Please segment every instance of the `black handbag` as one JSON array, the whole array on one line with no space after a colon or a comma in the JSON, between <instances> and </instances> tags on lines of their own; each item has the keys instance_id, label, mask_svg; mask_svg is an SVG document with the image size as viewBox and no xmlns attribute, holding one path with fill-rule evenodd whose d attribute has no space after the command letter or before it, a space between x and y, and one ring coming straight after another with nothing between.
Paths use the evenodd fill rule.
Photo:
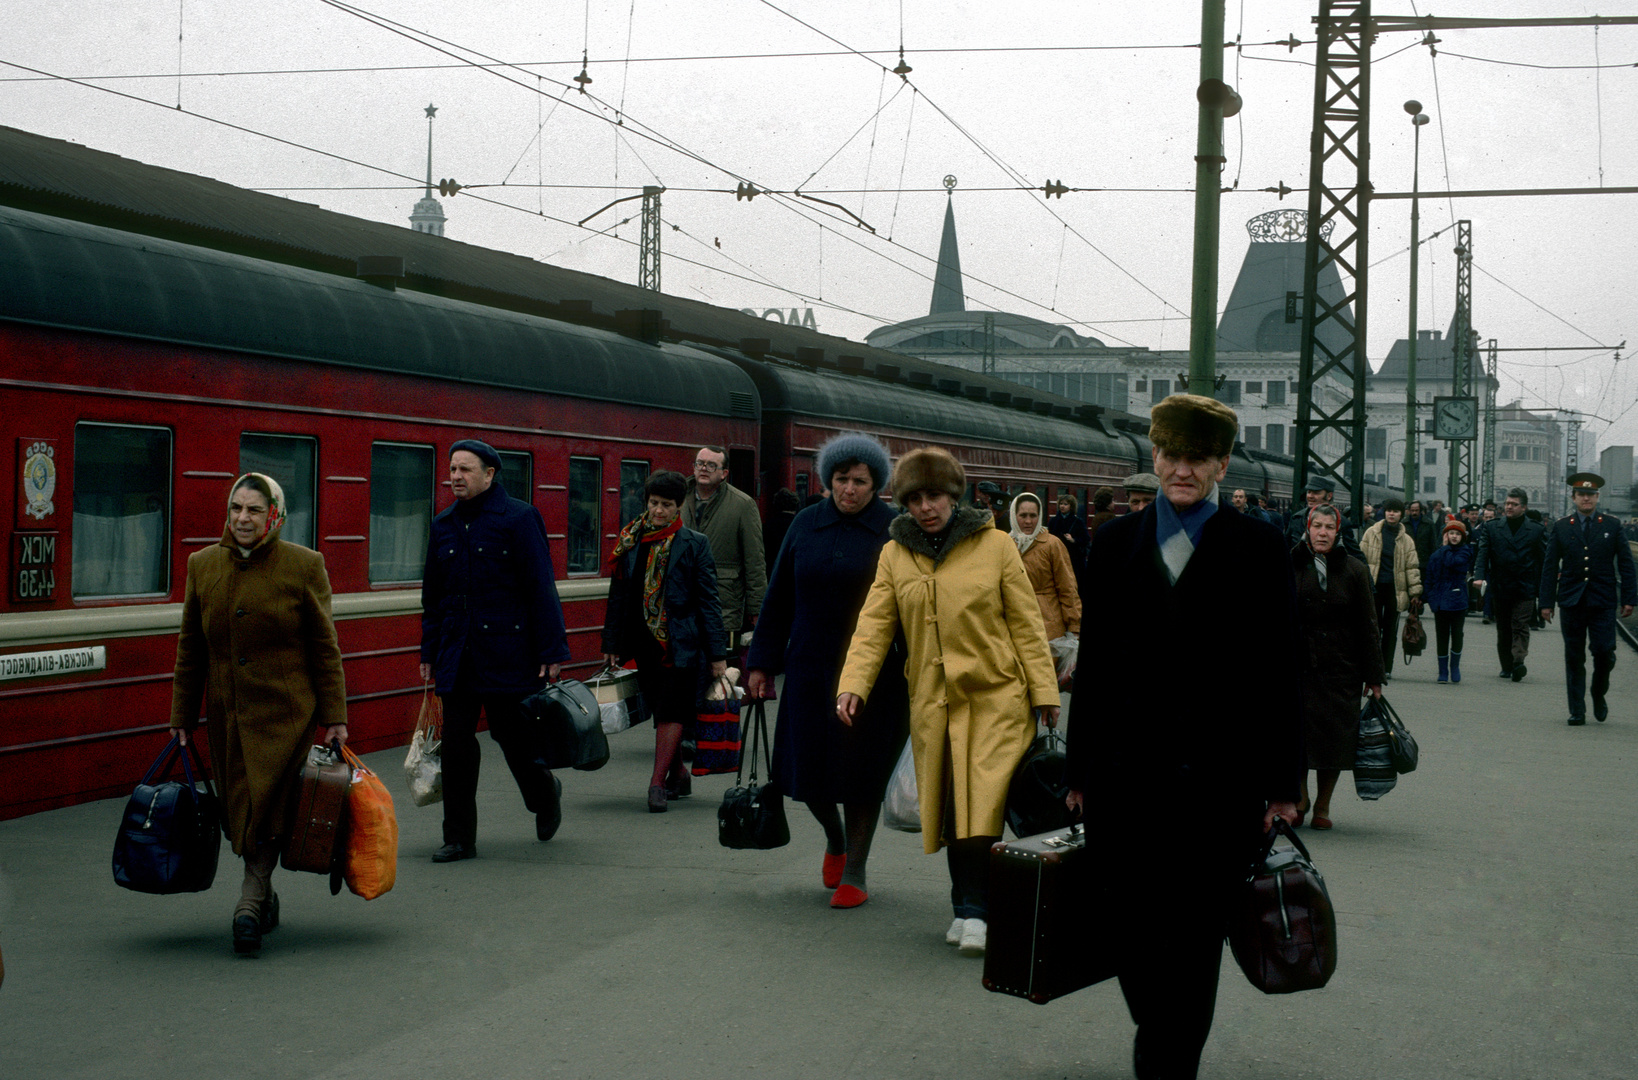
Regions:
<instances>
[{"instance_id":1,"label":"black handbag","mask_svg":"<svg viewBox=\"0 0 1638 1080\"><path fill-rule=\"evenodd\" d=\"M1419 760L1419 746L1397 713L1384 697L1377 699L1379 714L1387 734L1390 760L1397 774L1406 774L1416 770Z\"/></svg>"},{"instance_id":2,"label":"black handbag","mask_svg":"<svg viewBox=\"0 0 1638 1080\"><path fill-rule=\"evenodd\" d=\"M1065 740L1055 729L1049 729L1034 740L1015 771L1009 784L1004 813L1006 823L1019 839L1069 827L1076 820L1064 801L1068 790L1066 778L1067 754Z\"/></svg>"},{"instance_id":3,"label":"black handbag","mask_svg":"<svg viewBox=\"0 0 1638 1080\"><path fill-rule=\"evenodd\" d=\"M185 750L174 734L127 801L114 847L111 869L118 886L151 895L206 891L212 883L217 869L222 832L221 803L209 780L192 738ZM177 758L181 759L183 780L169 779Z\"/></svg>"},{"instance_id":4,"label":"black handbag","mask_svg":"<svg viewBox=\"0 0 1638 1080\"><path fill-rule=\"evenodd\" d=\"M1334 972L1337 964L1335 914L1326 886L1301 840L1284 820L1277 817L1251 867L1230 918L1228 937L1234 957L1252 985L1266 994L1292 993L1323 987ZM1275 841L1283 834L1294 846L1275 849Z\"/></svg>"},{"instance_id":5,"label":"black handbag","mask_svg":"<svg viewBox=\"0 0 1638 1080\"><path fill-rule=\"evenodd\" d=\"M726 790L718 810L719 840L722 846L735 849L771 849L785 846L791 839L782 796L771 780L771 750L768 739L765 703L759 699L753 704L748 746L741 759L734 785ZM763 785L757 785L757 745L761 747L770 782ZM750 762L748 782L741 782L746 760Z\"/></svg>"},{"instance_id":6,"label":"black handbag","mask_svg":"<svg viewBox=\"0 0 1638 1080\"><path fill-rule=\"evenodd\" d=\"M600 706L593 689L576 680L566 678L546 686L523 701L524 713L532 719L540 741L541 753L549 769L571 768L584 771L594 771L607 763L610 755L608 740L602 727Z\"/></svg>"},{"instance_id":7,"label":"black handbag","mask_svg":"<svg viewBox=\"0 0 1638 1080\"><path fill-rule=\"evenodd\" d=\"M1422 655L1426 647L1427 641L1427 635L1420 622L1419 616L1414 613L1409 613L1402 634L1401 646L1407 666L1413 657Z\"/></svg>"}]
</instances>

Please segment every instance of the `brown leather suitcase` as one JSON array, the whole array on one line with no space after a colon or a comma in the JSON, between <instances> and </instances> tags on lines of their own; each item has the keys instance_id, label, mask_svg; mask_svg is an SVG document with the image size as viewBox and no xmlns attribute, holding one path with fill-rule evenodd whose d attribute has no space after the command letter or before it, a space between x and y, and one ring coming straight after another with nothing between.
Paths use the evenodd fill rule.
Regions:
<instances>
[{"instance_id":1,"label":"brown leather suitcase","mask_svg":"<svg viewBox=\"0 0 1638 1080\"><path fill-rule=\"evenodd\" d=\"M345 853L345 817L353 769L339 755L327 747L314 745L298 777L298 790L281 861L285 869L333 875L333 886L340 881L339 872Z\"/></svg>"},{"instance_id":2,"label":"brown leather suitcase","mask_svg":"<svg viewBox=\"0 0 1638 1080\"><path fill-rule=\"evenodd\" d=\"M1117 973L1112 948L1097 932L1113 924L1098 916L1106 895L1093 879L1083 826L1075 826L991 846L989 912L983 982L987 990L1020 996L1039 1005L1112 977Z\"/></svg>"}]
</instances>

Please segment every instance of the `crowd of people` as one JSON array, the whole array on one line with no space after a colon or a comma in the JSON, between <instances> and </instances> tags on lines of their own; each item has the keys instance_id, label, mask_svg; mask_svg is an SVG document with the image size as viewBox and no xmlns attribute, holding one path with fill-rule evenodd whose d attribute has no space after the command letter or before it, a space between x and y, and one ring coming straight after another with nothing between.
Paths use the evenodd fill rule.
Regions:
<instances>
[{"instance_id":1,"label":"crowd of people","mask_svg":"<svg viewBox=\"0 0 1638 1080\"><path fill-rule=\"evenodd\" d=\"M1307 481L1303 505L1282 515L1263 493L1221 492L1239 423L1234 411L1210 398L1179 393L1151 411L1152 471L1124 478L1125 510L1103 486L1083 511L1073 495L970 487L963 466L944 448L916 447L897 458L869 435L842 433L817 451L820 499L774 499L766 527L752 498L728 482L724 448L700 447L690 477L662 470L646 478L644 511L612 543L601 653L607 665L632 665L656 733L646 808L656 814L692 792L684 757L698 700L735 663L752 701L781 697L773 749L773 789L808 808L825 836L819 876L836 909L868 901L867 862L890 776L909 742L926 853L946 853L953 917L944 939L970 956L987 950L989 848L1001 835L1009 783L1041 725L1057 727L1062 693L1082 680L1099 692L1070 698L1067 808L1107 827L1135 821L1170 838L1173 884L1153 901L1169 934L1114 942L1121 986L1137 1027L1138 1075L1192 1076L1212 1021L1224 924L1251 849L1275 819L1330 829L1333 791L1354 760L1361 702L1391 679L1400 618L1433 610L1439 684L1461 684L1465 619L1475 613L1496 624L1501 679L1526 678L1531 630L1558 615L1563 632L1570 725L1607 717L1616 620L1637 603L1631 553L1621 521L1597 510L1601 478L1585 472L1568 478L1576 511L1554 522L1530 510L1524 490L1509 490L1499 512L1388 499L1348 520L1325 476ZM232 925L235 950L253 954L280 920L271 880L298 771L313 740L346 742L345 690L322 556L279 539L285 500L275 480L253 472L234 481L221 543L189 558L170 725L186 740L203 708L231 841L246 870ZM433 519L423 579L420 673L443 701L443 844L431 857L440 864L477 856L478 718L486 718L543 842L561 823L562 782L551 774L521 705L571 658L545 527L537 510L504 491L499 453L478 438L453 444L447 466L454 504ZM1255 670L1269 694L1224 694ZM1083 619L1084 599L1122 617Z\"/></svg>"}]
</instances>

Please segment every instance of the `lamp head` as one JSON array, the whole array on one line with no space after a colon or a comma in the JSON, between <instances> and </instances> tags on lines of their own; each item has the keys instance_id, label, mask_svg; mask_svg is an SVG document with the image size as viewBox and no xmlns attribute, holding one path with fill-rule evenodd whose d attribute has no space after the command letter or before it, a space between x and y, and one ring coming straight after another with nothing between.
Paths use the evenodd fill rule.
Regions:
<instances>
[{"instance_id":1,"label":"lamp head","mask_svg":"<svg viewBox=\"0 0 1638 1080\"><path fill-rule=\"evenodd\" d=\"M1420 113L1412 117L1412 124L1417 127L1424 126L1430 122L1430 117L1426 114Z\"/></svg>"},{"instance_id":2,"label":"lamp head","mask_svg":"<svg viewBox=\"0 0 1638 1080\"><path fill-rule=\"evenodd\" d=\"M1422 111L1422 106L1420 102L1413 99L1405 102L1403 107L1407 113L1414 117Z\"/></svg>"}]
</instances>

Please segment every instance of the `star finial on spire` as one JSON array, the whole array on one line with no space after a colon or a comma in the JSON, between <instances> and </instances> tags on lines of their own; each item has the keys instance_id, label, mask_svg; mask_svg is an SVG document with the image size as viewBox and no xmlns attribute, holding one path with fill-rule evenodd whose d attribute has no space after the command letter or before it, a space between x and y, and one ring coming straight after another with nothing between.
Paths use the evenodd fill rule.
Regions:
<instances>
[{"instance_id":1,"label":"star finial on spire","mask_svg":"<svg viewBox=\"0 0 1638 1080\"><path fill-rule=\"evenodd\" d=\"M425 113L428 119L432 119L436 115L437 109L435 105L429 103L429 104L425 109Z\"/></svg>"}]
</instances>

